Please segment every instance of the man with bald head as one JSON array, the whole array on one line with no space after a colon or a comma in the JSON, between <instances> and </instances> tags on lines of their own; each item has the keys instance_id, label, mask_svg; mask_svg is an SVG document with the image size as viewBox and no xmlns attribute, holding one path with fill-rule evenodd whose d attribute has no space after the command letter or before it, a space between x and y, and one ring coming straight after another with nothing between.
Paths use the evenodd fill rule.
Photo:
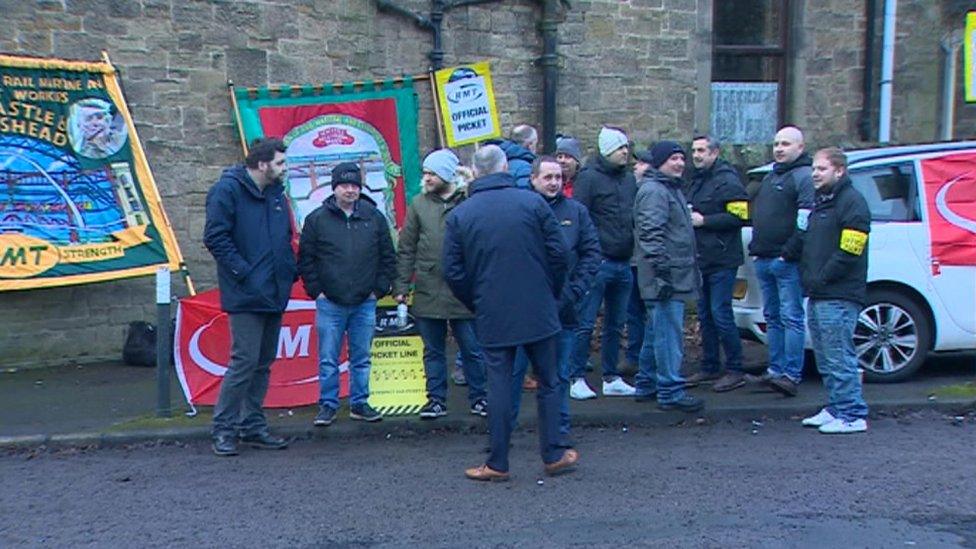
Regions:
<instances>
[{"instance_id":1,"label":"man with bald head","mask_svg":"<svg viewBox=\"0 0 976 549\"><path fill-rule=\"evenodd\" d=\"M798 257L789 251L796 248L795 242L806 229L808 217L813 206L814 194L810 156L804 151L804 136L796 126L784 126L774 137L773 150L775 162L772 170L762 181L751 200L750 208L753 230L749 251L753 258L763 297L764 315L767 327L768 368L762 378L771 387L787 396L795 396L800 382L803 365L805 334L805 323Z\"/></svg>"},{"instance_id":2,"label":"man with bald head","mask_svg":"<svg viewBox=\"0 0 976 549\"><path fill-rule=\"evenodd\" d=\"M482 345L488 383L488 415L490 439L490 453L485 464L464 471L468 478L481 481L504 480L509 477L508 451L511 432L513 363L517 347L522 347L535 369L539 382L537 395L539 445L545 472L555 474L571 469L579 459L575 449L565 448L559 432L560 384L557 373L557 335L562 331L559 315L559 303L567 273L567 247L558 222L551 208L539 194L516 189L503 151L495 145L485 145L473 157L477 179L469 184L469 197L447 215L443 248L444 278L454 295L475 314L477 336Z\"/></svg>"}]
</instances>

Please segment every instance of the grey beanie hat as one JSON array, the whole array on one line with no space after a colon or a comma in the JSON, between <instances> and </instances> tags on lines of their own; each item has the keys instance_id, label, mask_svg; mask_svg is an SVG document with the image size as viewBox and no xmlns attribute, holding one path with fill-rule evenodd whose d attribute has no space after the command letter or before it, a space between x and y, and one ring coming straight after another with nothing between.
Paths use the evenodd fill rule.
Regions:
<instances>
[{"instance_id":1,"label":"grey beanie hat","mask_svg":"<svg viewBox=\"0 0 976 549\"><path fill-rule=\"evenodd\" d=\"M555 153L558 154L560 153L565 154L575 159L578 163L582 163L582 153L580 143L576 138L570 137L561 137L557 140Z\"/></svg>"}]
</instances>

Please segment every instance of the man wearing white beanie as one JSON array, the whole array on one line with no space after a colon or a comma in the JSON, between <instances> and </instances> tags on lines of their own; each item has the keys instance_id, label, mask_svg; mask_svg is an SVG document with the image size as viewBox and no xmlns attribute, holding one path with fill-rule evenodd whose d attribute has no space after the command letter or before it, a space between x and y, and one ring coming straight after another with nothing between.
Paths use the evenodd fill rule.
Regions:
<instances>
[{"instance_id":1,"label":"man wearing white beanie","mask_svg":"<svg viewBox=\"0 0 976 549\"><path fill-rule=\"evenodd\" d=\"M590 342L600 304L605 301L605 311L601 341L602 389L604 396L630 396L635 394L635 389L621 378L617 369L621 334L632 283L630 260L634 249L633 226L633 205L637 190L634 174L627 167L630 156L630 144L625 132L615 128L603 127L598 136L599 154L590 160L579 174L574 186L573 197L587 208L598 232L603 259L590 291L581 301L577 336L571 359L571 397L579 400L597 397L584 378L586 363L589 357Z\"/></svg>"},{"instance_id":2,"label":"man wearing white beanie","mask_svg":"<svg viewBox=\"0 0 976 549\"><path fill-rule=\"evenodd\" d=\"M457 156L449 149L434 150L423 161L423 194L414 198L408 209L406 220L398 241L397 279L394 285L394 295L398 301L405 302L412 280L415 288L412 311L424 343L424 363L428 401L420 412L421 419L433 419L446 415L447 370L445 352L446 333L449 324L463 358L463 367L468 386L470 412L481 417L487 416L485 376L481 349L474 331L474 315L452 294L443 277L442 252L447 215L464 199L465 193L455 184L459 163Z\"/></svg>"}]
</instances>

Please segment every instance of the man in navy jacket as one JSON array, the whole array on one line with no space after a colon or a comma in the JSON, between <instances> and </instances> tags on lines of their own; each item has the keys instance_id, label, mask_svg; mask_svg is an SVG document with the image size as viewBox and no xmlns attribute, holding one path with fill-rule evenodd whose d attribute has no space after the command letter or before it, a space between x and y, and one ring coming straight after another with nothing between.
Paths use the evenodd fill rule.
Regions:
<instances>
[{"instance_id":1,"label":"man in navy jacket","mask_svg":"<svg viewBox=\"0 0 976 549\"><path fill-rule=\"evenodd\" d=\"M447 219L444 247L444 277L455 296L475 313L478 336L483 348L488 381L490 454L486 464L465 470L466 477L476 480L506 480L509 475L508 451L511 432L511 379L516 348L522 346L535 367L539 380L537 394L540 449L547 474L554 474L571 468L579 460L576 450L561 448L558 430L559 402L556 356L556 336L561 330L558 307L567 272L567 249L557 221L548 204L537 193L525 192L514 187L513 177L508 173L504 152L496 146L486 145L474 155L474 165L479 178L469 185L470 198L454 209Z\"/></svg>"},{"instance_id":2,"label":"man in navy jacket","mask_svg":"<svg viewBox=\"0 0 976 549\"><path fill-rule=\"evenodd\" d=\"M228 313L232 340L231 358L214 411L212 431L214 452L220 456L236 455L238 434L243 442L259 448L278 449L287 447L286 440L270 435L262 404L267 391L271 364L276 356L281 322L297 272L295 256L291 246L292 232L290 214L281 179L285 169L285 146L279 139L266 139L253 142L244 165L227 168L207 195L204 243L216 260L222 310Z\"/></svg>"}]
</instances>

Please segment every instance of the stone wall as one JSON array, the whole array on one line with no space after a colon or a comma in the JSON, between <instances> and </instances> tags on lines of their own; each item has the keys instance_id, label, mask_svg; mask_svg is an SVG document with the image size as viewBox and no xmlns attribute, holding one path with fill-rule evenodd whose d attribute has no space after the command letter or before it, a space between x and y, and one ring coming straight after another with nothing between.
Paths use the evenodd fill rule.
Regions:
<instances>
[{"instance_id":1,"label":"stone wall","mask_svg":"<svg viewBox=\"0 0 976 549\"><path fill-rule=\"evenodd\" d=\"M227 79L243 87L359 80L427 72L431 36L400 15L378 12L373 0L0 0L6 30L0 33L0 52L97 60L104 49L121 71L121 81L162 196L198 290L214 286L214 263L201 244L205 193L223 167L240 160L240 144L232 121ZM601 123L626 127L640 146L663 137L686 140L707 121L712 0L574 0L559 29L559 51L562 62L557 118L560 130L580 137L591 152ZM118 357L127 322L154 318L153 281L146 278L85 286L0 294L0 367ZM495 4L457 8L446 14L444 29L445 64L491 59L502 127L541 120L541 70L533 64L543 48L537 27L542 5L538 0L503 0ZM806 86L794 92L796 115L812 133L839 140L851 132L860 108L864 1L796 1L803 15L800 60ZM436 136L429 85L417 84L421 107L419 131L422 151L434 147ZM914 140L909 106L899 104L898 137ZM396 0L401 6L427 13L429 0ZM924 13L922 0L905 3L905 13ZM907 24L899 41L916 36ZM961 120L972 120L972 108L965 107ZM186 294L180 283L174 292Z\"/></svg>"}]
</instances>

